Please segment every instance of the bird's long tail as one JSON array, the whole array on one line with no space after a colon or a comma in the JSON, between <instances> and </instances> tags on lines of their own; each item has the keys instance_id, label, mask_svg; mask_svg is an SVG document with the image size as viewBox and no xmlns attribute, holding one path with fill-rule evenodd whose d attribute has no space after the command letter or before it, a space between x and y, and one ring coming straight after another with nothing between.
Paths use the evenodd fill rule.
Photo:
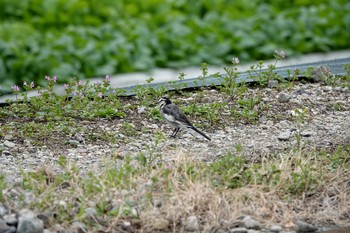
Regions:
<instances>
[{"instance_id":1,"label":"bird's long tail","mask_svg":"<svg viewBox=\"0 0 350 233\"><path fill-rule=\"evenodd\" d=\"M208 140L211 141L211 139L206 135L202 132L193 126L189 127L189 128L195 131L204 137Z\"/></svg>"}]
</instances>

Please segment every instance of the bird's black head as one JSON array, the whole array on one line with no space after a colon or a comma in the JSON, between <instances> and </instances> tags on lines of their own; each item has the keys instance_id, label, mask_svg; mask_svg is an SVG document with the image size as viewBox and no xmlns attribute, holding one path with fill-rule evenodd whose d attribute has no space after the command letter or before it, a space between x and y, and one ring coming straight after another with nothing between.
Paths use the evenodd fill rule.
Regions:
<instances>
[{"instance_id":1,"label":"bird's black head","mask_svg":"<svg viewBox=\"0 0 350 233\"><path fill-rule=\"evenodd\" d=\"M172 103L170 99L166 97L163 97L159 99L158 103L162 103L163 102L165 104L171 104Z\"/></svg>"}]
</instances>

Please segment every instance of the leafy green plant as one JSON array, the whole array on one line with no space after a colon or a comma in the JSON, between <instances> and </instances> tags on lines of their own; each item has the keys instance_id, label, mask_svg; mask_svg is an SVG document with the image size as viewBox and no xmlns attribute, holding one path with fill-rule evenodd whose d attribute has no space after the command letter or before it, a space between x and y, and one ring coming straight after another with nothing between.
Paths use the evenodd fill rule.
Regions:
<instances>
[{"instance_id":1,"label":"leafy green plant","mask_svg":"<svg viewBox=\"0 0 350 233\"><path fill-rule=\"evenodd\" d=\"M295 138L296 138L298 148L301 149L302 145L301 143L302 141L302 133L304 129L306 123L310 117L309 113L309 109L305 107L301 108L298 108L294 109L291 113L294 118L294 120L296 128Z\"/></svg>"},{"instance_id":2,"label":"leafy green plant","mask_svg":"<svg viewBox=\"0 0 350 233\"><path fill-rule=\"evenodd\" d=\"M231 108L231 116L235 119L241 120L245 120L251 123L255 122L258 119L259 113L263 111L266 107L266 106L261 103L261 97L255 97L251 96L245 99L239 99L237 100L237 104Z\"/></svg>"},{"instance_id":3,"label":"leafy green plant","mask_svg":"<svg viewBox=\"0 0 350 233\"><path fill-rule=\"evenodd\" d=\"M220 119L220 116L221 112L224 108L225 104L223 103L216 103L202 104L198 104L192 103L192 104L182 107L183 110L186 115L193 115L198 117L203 118L209 122L211 126L216 125Z\"/></svg>"},{"instance_id":4,"label":"leafy green plant","mask_svg":"<svg viewBox=\"0 0 350 233\"><path fill-rule=\"evenodd\" d=\"M345 65L344 66L345 71L346 69L347 75L350 75L350 64L347 64Z\"/></svg>"},{"instance_id":5,"label":"leafy green plant","mask_svg":"<svg viewBox=\"0 0 350 233\"><path fill-rule=\"evenodd\" d=\"M166 139L163 133L156 131L154 139L150 144L146 145L146 151L143 151L138 154L137 159L137 160L142 167L146 168L147 171L151 171L154 166L156 166L162 162L162 156L161 147L160 143Z\"/></svg>"},{"instance_id":6,"label":"leafy green plant","mask_svg":"<svg viewBox=\"0 0 350 233\"><path fill-rule=\"evenodd\" d=\"M243 187L245 184L242 178L242 174L248 167L249 161L244 158L245 157L240 156L236 156L229 152L225 157L221 158L220 160L209 165L208 169L209 173L212 177L212 184L215 186L221 187L221 186L229 188L236 188Z\"/></svg>"},{"instance_id":7,"label":"leafy green plant","mask_svg":"<svg viewBox=\"0 0 350 233\"><path fill-rule=\"evenodd\" d=\"M14 132L13 136L30 141L36 145L59 144L62 146L69 140L68 137L82 131L80 123L76 120L84 120L93 121L97 118L104 118L108 119L121 118L125 116L119 97L124 91L110 87L110 79L108 75L103 81L92 84L74 79L64 85L65 94L59 96L56 92L57 77L44 76L47 88L45 89L40 86L36 86L33 81L29 83L24 82L22 87L13 84L13 92L17 97L17 101L11 103L7 106L0 109L0 116L7 118L11 118L15 117L17 120L8 125L6 129L7 132ZM87 134L87 139L91 141L102 139L111 142L115 141L114 136L107 132L103 132L97 134L84 127ZM27 91L31 91L34 96L29 96L27 92L19 92L22 88ZM60 137L66 137L67 141L63 140L55 141Z\"/></svg>"},{"instance_id":8,"label":"leafy green plant","mask_svg":"<svg viewBox=\"0 0 350 233\"><path fill-rule=\"evenodd\" d=\"M275 50L274 56L275 60L275 63L273 64L268 65L266 70L262 70L265 68L264 65L263 61L259 61L256 65L252 65L248 71L249 77L256 81L259 85L264 86L266 86L270 80L276 80L283 81L283 80L280 75L279 75L275 72L276 66L278 61L281 60L285 59L285 53L283 50L279 51Z\"/></svg>"},{"instance_id":9,"label":"leafy green plant","mask_svg":"<svg viewBox=\"0 0 350 233\"><path fill-rule=\"evenodd\" d=\"M177 81L170 81L168 82L169 86L170 86L178 93L179 93L183 94L182 90L186 88L187 88L187 84L184 81L186 74L184 73L180 73Z\"/></svg>"},{"instance_id":10,"label":"leafy green plant","mask_svg":"<svg viewBox=\"0 0 350 233\"><path fill-rule=\"evenodd\" d=\"M7 186L7 182L5 180L5 176L2 174L0 174L0 201L3 201L3 191Z\"/></svg>"},{"instance_id":11,"label":"leafy green plant","mask_svg":"<svg viewBox=\"0 0 350 233\"><path fill-rule=\"evenodd\" d=\"M135 131L135 126L132 124L127 122L123 122L120 129L121 131L121 133L125 134L127 136L135 136L137 133L136 129Z\"/></svg>"},{"instance_id":12,"label":"leafy green plant","mask_svg":"<svg viewBox=\"0 0 350 233\"><path fill-rule=\"evenodd\" d=\"M231 101L242 96L243 94L247 89L244 83L240 83L238 79L240 73L237 71L237 67L239 63L239 59L235 57L235 58L232 59L232 67L224 67L226 74L222 75L218 74L214 76L219 80L219 81L221 85L219 88L230 97Z\"/></svg>"},{"instance_id":13,"label":"leafy green plant","mask_svg":"<svg viewBox=\"0 0 350 233\"><path fill-rule=\"evenodd\" d=\"M350 4L343 0L319 2L315 4L306 1L290 4L275 0L259 5L257 0L252 2L239 1L231 2L227 1L215 2L199 1L190 7L184 2L174 2L168 1L160 4L156 1L140 3L136 1L118 1L104 0L100 2L79 0L74 2L63 0L44 1L39 0L34 4L22 3L6 0L0 0L0 34L3 35L0 45L0 79L5 91L9 91L12 82L19 85L25 80L32 80L39 85L45 85L39 78L46 75L62 77L59 81L63 83L68 81L68 77L92 77L107 73L112 74L131 71L148 70L155 67L169 67L176 68L197 65L204 62L210 64L217 65L225 63L233 53L243 61L268 58L271 50L276 49L277 45L283 47L289 55L304 53L341 49L349 47L350 36L344 28L350 27L347 20ZM333 30L323 30L330 27ZM154 16L150 21L150 15Z\"/></svg>"},{"instance_id":14,"label":"leafy green plant","mask_svg":"<svg viewBox=\"0 0 350 233\"><path fill-rule=\"evenodd\" d=\"M160 112L158 108L152 108L148 115L149 117L155 120L159 120L163 119L163 117Z\"/></svg>"}]
</instances>

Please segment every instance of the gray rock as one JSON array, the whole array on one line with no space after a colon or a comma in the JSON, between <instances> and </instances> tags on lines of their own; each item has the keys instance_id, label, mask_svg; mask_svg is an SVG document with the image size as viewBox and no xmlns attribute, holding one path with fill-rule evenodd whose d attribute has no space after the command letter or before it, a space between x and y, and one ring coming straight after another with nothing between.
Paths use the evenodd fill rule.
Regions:
<instances>
[{"instance_id":1,"label":"gray rock","mask_svg":"<svg viewBox=\"0 0 350 233\"><path fill-rule=\"evenodd\" d=\"M3 144L4 146L8 148L12 148L16 146L16 144L10 141L6 140L5 140Z\"/></svg>"},{"instance_id":2,"label":"gray rock","mask_svg":"<svg viewBox=\"0 0 350 233\"><path fill-rule=\"evenodd\" d=\"M279 225L271 225L269 229L271 232L276 232L277 233L283 230L283 228Z\"/></svg>"},{"instance_id":3,"label":"gray rock","mask_svg":"<svg viewBox=\"0 0 350 233\"><path fill-rule=\"evenodd\" d=\"M233 228L228 231L231 233L247 233L248 231L246 228L242 227L236 227L238 228Z\"/></svg>"},{"instance_id":4,"label":"gray rock","mask_svg":"<svg viewBox=\"0 0 350 233\"><path fill-rule=\"evenodd\" d=\"M74 137L77 141L81 143L82 141L83 143L84 139L82 135L78 133L77 132L74 136Z\"/></svg>"},{"instance_id":5,"label":"gray rock","mask_svg":"<svg viewBox=\"0 0 350 233\"><path fill-rule=\"evenodd\" d=\"M246 233L262 233L262 231L258 230L248 229L248 232Z\"/></svg>"},{"instance_id":6,"label":"gray rock","mask_svg":"<svg viewBox=\"0 0 350 233\"><path fill-rule=\"evenodd\" d=\"M332 87L330 86L325 86L321 88L323 89L322 90L325 92L331 92L332 91Z\"/></svg>"},{"instance_id":7,"label":"gray rock","mask_svg":"<svg viewBox=\"0 0 350 233\"><path fill-rule=\"evenodd\" d=\"M277 100L281 103L285 103L289 101L291 97L287 94L283 92L281 92L278 97Z\"/></svg>"},{"instance_id":8,"label":"gray rock","mask_svg":"<svg viewBox=\"0 0 350 233\"><path fill-rule=\"evenodd\" d=\"M153 225L153 229L156 230L160 231L163 230L163 231L168 229L170 224L168 220L163 218L158 218L160 219L157 219L155 223Z\"/></svg>"},{"instance_id":9,"label":"gray rock","mask_svg":"<svg viewBox=\"0 0 350 233\"><path fill-rule=\"evenodd\" d=\"M24 202L28 205L32 203L35 199L35 197L33 193L31 192L24 192Z\"/></svg>"},{"instance_id":10,"label":"gray rock","mask_svg":"<svg viewBox=\"0 0 350 233\"><path fill-rule=\"evenodd\" d=\"M313 135L313 132L311 131L303 131L299 134L304 137L309 137Z\"/></svg>"},{"instance_id":11,"label":"gray rock","mask_svg":"<svg viewBox=\"0 0 350 233\"><path fill-rule=\"evenodd\" d=\"M85 209L85 212L87 216L95 216L97 213L96 209L91 207L89 207Z\"/></svg>"},{"instance_id":12,"label":"gray rock","mask_svg":"<svg viewBox=\"0 0 350 233\"><path fill-rule=\"evenodd\" d=\"M156 199L152 200L153 207L154 206L158 208L160 208L162 205L162 201L159 199Z\"/></svg>"},{"instance_id":13,"label":"gray rock","mask_svg":"<svg viewBox=\"0 0 350 233\"><path fill-rule=\"evenodd\" d=\"M311 72L311 77L314 81L318 82L319 81L323 81L327 79L332 76L332 74L330 68L327 66L320 66L316 68Z\"/></svg>"},{"instance_id":14,"label":"gray rock","mask_svg":"<svg viewBox=\"0 0 350 233\"><path fill-rule=\"evenodd\" d=\"M67 232L63 226L59 224L56 224L51 227L54 232L61 232L59 233Z\"/></svg>"},{"instance_id":15,"label":"gray rock","mask_svg":"<svg viewBox=\"0 0 350 233\"><path fill-rule=\"evenodd\" d=\"M267 120L266 116L263 116L259 117L259 123L266 123Z\"/></svg>"},{"instance_id":16,"label":"gray rock","mask_svg":"<svg viewBox=\"0 0 350 233\"><path fill-rule=\"evenodd\" d=\"M6 233L17 233L17 230L15 226L10 226L10 229L5 232Z\"/></svg>"},{"instance_id":17,"label":"gray rock","mask_svg":"<svg viewBox=\"0 0 350 233\"><path fill-rule=\"evenodd\" d=\"M303 89L298 89L294 91L294 94L297 95L307 94L307 92Z\"/></svg>"},{"instance_id":18,"label":"gray rock","mask_svg":"<svg viewBox=\"0 0 350 233\"><path fill-rule=\"evenodd\" d=\"M244 223L245 228L250 229L258 230L262 227L260 227L260 223L256 220L254 219L250 216L246 216L242 219L243 225Z\"/></svg>"},{"instance_id":19,"label":"gray rock","mask_svg":"<svg viewBox=\"0 0 350 233\"><path fill-rule=\"evenodd\" d=\"M128 221L124 221L123 223L123 227L130 227L131 225L132 224Z\"/></svg>"},{"instance_id":20,"label":"gray rock","mask_svg":"<svg viewBox=\"0 0 350 233\"><path fill-rule=\"evenodd\" d=\"M8 212L8 211L4 206L0 204L0 216L3 216L7 214Z\"/></svg>"},{"instance_id":21,"label":"gray rock","mask_svg":"<svg viewBox=\"0 0 350 233\"><path fill-rule=\"evenodd\" d=\"M42 233L44 229L44 225L41 219L35 218L19 217L18 220L17 233Z\"/></svg>"},{"instance_id":22,"label":"gray rock","mask_svg":"<svg viewBox=\"0 0 350 233\"><path fill-rule=\"evenodd\" d=\"M79 233L83 233L87 232L87 229L85 224L81 222L77 221L73 222L71 227L74 233L75 232Z\"/></svg>"},{"instance_id":23,"label":"gray rock","mask_svg":"<svg viewBox=\"0 0 350 233\"><path fill-rule=\"evenodd\" d=\"M0 233L4 233L9 231L7 230L10 230L10 226L7 225L5 221L0 218Z\"/></svg>"},{"instance_id":24,"label":"gray rock","mask_svg":"<svg viewBox=\"0 0 350 233\"><path fill-rule=\"evenodd\" d=\"M156 124L152 124L148 126L150 127L148 128L153 129L159 129L159 126Z\"/></svg>"},{"instance_id":25,"label":"gray rock","mask_svg":"<svg viewBox=\"0 0 350 233\"><path fill-rule=\"evenodd\" d=\"M129 216L131 217L135 217L135 218L139 217L138 212L136 208L131 208Z\"/></svg>"},{"instance_id":26,"label":"gray rock","mask_svg":"<svg viewBox=\"0 0 350 233\"><path fill-rule=\"evenodd\" d=\"M138 114L139 114L143 113L146 109L146 106L139 106L137 109Z\"/></svg>"},{"instance_id":27,"label":"gray rock","mask_svg":"<svg viewBox=\"0 0 350 233\"><path fill-rule=\"evenodd\" d=\"M35 213L32 211L28 209L22 209L19 211L19 215L20 217L29 218L33 219L37 217L36 213Z\"/></svg>"},{"instance_id":28,"label":"gray rock","mask_svg":"<svg viewBox=\"0 0 350 233\"><path fill-rule=\"evenodd\" d=\"M227 233L228 232L227 229L218 227L211 227L213 228L209 229L209 231L206 232L221 233Z\"/></svg>"},{"instance_id":29,"label":"gray rock","mask_svg":"<svg viewBox=\"0 0 350 233\"><path fill-rule=\"evenodd\" d=\"M71 139L72 140L67 141L69 142L69 144L77 146L78 144L79 146L79 141Z\"/></svg>"},{"instance_id":30,"label":"gray rock","mask_svg":"<svg viewBox=\"0 0 350 233\"><path fill-rule=\"evenodd\" d=\"M277 138L282 141L286 141L290 139L291 135L291 132L290 131L286 131L281 133L280 133Z\"/></svg>"},{"instance_id":31,"label":"gray rock","mask_svg":"<svg viewBox=\"0 0 350 233\"><path fill-rule=\"evenodd\" d=\"M18 222L18 221L15 214L8 214L10 215L6 215L3 217L4 221L8 224L6 225L13 226L17 226Z\"/></svg>"},{"instance_id":32,"label":"gray rock","mask_svg":"<svg viewBox=\"0 0 350 233\"><path fill-rule=\"evenodd\" d=\"M301 106L304 104L303 100L299 99L294 99L294 98L290 100L290 103L295 104Z\"/></svg>"},{"instance_id":33,"label":"gray rock","mask_svg":"<svg viewBox=\"0 0 350 233\"><path fill-rule=\"evenodd\" d=\"M2 155L6 156L10 156L12 153L10 151L4 150L2 151Z\"/></svg>"},{"instance_id":34,"label":"gray rock","mask_svg":"<svg viewBox=\"0 0 350 233\"><path fill-rule=\"evenodd\" d=\"M274 122L272 120L268 120L266 123L266 125L270 127L274 125Z\"/></svg>"},{"instance_id":35,"label":"gray rock","mask_svg":"<svg viewBox=\"0 0 350 233\"><path fill-rule=\"evenodd\" d=\"M44 229L43 233L53 233L53 232L47 229Z\"/></svg>"},{"instance_id":36,"label":"gray rock","mask_svg":"<svg viewBox=\"0 0 350 233\"><path fill-rule=\"evenodd\" d=\"M125 189L124 189L120 191L120 194L123 196L129 195L129 191Z\"/></svg>"},{"instance_id":37,"label":"gray rock","mask_svg":"<svg viewBox=\"0 0 350 233\"><path fill-rule=\"evenodd\" d=\"M4 140L12 140L13 139L13 135L11 134L5 134L4 136Z\"/></svg>"},{"instance_id":38,"label":"gray rock","mask_svg":"<svg viewBox=\"0 0 350 233\"><path fill-rule=\"evenodd\" d=\"M277 86L278 84L278 80L269 80L268 84L267 85L268 88L273 88Z\"/></svg>"},{"instance_id":39,"label":"gray rock","mask_svg":"<svg viewBox=\"0 0 350 233\"><path fill-rule=\"evenodd\" d=\"M196 216L192 215L193 216L189 216L186 220L185 225L185 229L188 231L198 231L200 230L200 226L198 220L198 218Z\"/></svg>"},{"instance_id":40,"label":"gray rock","mask_svg":"<svg viewBox=\"0 0 350 233\"><path fill-rule=\"evenodd\" d=\"M121 226L122 226L122 229L126 232L132 232L133 231L132 228L131 222L127 221L124 221Z\"/></svg>"},{"instance_id":41,"label":"gray rock","mask_svg":"<svg viewBox=\"0 0 350 233\"><path fill-rule=\"evenodd\" d=\"M295 223L295 230L297 233L310 232L315 232L319 229L317 227L311 224L305 222L301 220L297 220Z\"/></svg>"},{"instance_id":42,"label":"gray rock","mask_svg":"<svg viewBox=\"0 0 350 233\"><path fill-rule=\"evenodd\" d=\"M44 227L45 228L49 227L50 225L50 218L53 218L55 214L52 212L46 211L48 212L43 212L38 214L37 217L43 221Z\"/></svg>"}]
</instances>

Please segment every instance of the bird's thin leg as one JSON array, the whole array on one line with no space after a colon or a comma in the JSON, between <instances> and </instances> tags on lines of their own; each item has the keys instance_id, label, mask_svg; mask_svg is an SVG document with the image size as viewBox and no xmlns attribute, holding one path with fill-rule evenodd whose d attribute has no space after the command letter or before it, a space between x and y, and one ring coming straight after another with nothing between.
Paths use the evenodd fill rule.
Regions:
<instances>
[{"instance_id":1,"label":"bird's thin leg","mask_svg":"<svg viewBox=\"0 0 350 233\"><path fill-rule=\"evenodd\" d=\"M174 134L176 130L176 128L175 128L170 135L170 137L174 137Z\"/></svg>"},{"instance_id":2,"label":"bird's thin leg","mask_svg":"<svg viewBox=\"0 0 350 233\"><path fill-rule=\"evenodd\" d=\"M177 133L178 133L180 129L180 127L176 128L176 130L174 135L175 137Z\"/></svg>"},{"instance_id":3,"label":"bird's thin leg","mask_svg":"<svg viewBox=\"0 0 350 233\"><path fill-rule=\"evenodd\" d=\"M171 137L175 137L180 128L178 127L176 128L175 128L171 135Z\"/></svg>"}]
</instances>

